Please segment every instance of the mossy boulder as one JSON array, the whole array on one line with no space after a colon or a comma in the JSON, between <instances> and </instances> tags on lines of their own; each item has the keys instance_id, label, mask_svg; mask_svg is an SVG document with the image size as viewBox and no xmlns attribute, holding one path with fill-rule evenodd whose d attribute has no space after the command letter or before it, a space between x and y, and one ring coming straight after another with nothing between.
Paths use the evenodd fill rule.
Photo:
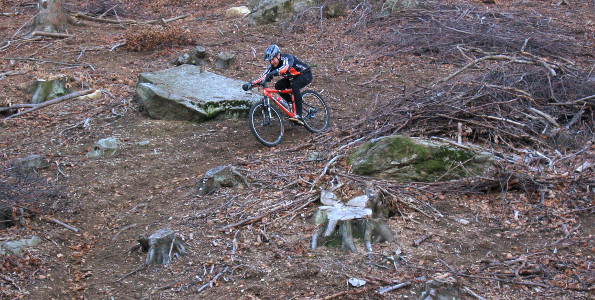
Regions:
<instances>
[{"instance_id":1,"label":"mossy boulder","mask_svg":"<svg viewBox=\"0 0 595 300\"><path fill-rule=\"evenodd\" d=\"M157 119L202 122L213 119L241 118L246 116L253 103L257 100L252 92L245 92L240 88L245 81L229 78L206 71L202 71L198 66L185 64L180 66L160 71L143 73L139 75L136 89L137 93L136 99L147 111L150 117Z\"/></svg>"},{"instance_id":2,"label":"mossy boulder","mask_svg":"<svg viewBox=\"0 0 595 300\"><path fill-rule=\"evenodd\" d=\"M291 18L296 14L300 14L313 7L320 8L320 4L315 0L249 0L249 7L252 11L249 16L252 25L268 24L276 22L291 21ZM345 1L337 1L342 3Z\"/></svg>"},{"instance_id":3,"label":"mossy boulder","mask_svg":"<svg viewBox=\"0 0 595 300\"><path fill-rule=\"evenodd\" d=\"M359 147L349 156L348 163L352 166L354 173L362 175L371 176L405 182L433 182L437 180L446 180L457 179L482 174L490 170L493 166L494 158L488 154L479 154L468 151L443 143L397 135L379 138L369 141Z\"/></svg>"}]
</instances>

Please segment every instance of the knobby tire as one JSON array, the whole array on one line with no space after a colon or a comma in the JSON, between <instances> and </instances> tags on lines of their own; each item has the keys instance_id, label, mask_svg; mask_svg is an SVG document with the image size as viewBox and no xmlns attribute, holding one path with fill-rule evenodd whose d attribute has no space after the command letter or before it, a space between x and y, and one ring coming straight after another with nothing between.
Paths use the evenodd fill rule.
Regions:
<instances>
[{"instance_id":1,"label":"knobby tire","mask_svg":"<svg viewBox=\"0 0 595 300\"><path fill-rule=\"evenodd\" d=\"M284 133L283 119L277 109L271 105L267 104L265 106L265 101L259 101L250 108L249 115L249 125L252 132L256 139L262 144L266 146L271 147L278 145L282 141Z\"/></svg>"},{"instance_id":2,"label":"knobby tire","mask_svg":"<svg viewBox=\"0 0 595 300\"><path fill-rule=\"evenodd\" d=\"M309 90L302 93L302 101L303 107L302 114L304 121L304 125L307 130L314 133L320 132L324 130L329 126L330 120L330 113L326 104L323 98L317 93L313 91Z\"/></svg>"}]
</instances>

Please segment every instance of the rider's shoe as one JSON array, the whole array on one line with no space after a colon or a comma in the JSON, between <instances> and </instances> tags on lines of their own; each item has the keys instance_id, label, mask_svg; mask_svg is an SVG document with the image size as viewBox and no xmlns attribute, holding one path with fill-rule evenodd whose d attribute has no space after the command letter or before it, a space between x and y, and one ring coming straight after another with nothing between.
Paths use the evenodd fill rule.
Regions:
<instances>
[{"instance_id":1,"label":"rider's shoe","mask_svg":"<svg viewBox=\"0 0 595 300\"><path fill-rule=\"evenodd\" d=\"M295 117L290 117L289 120L299 125L304 125L304 122L302 116L298 115L293 116Z\"/></svg>"}]
</instances>

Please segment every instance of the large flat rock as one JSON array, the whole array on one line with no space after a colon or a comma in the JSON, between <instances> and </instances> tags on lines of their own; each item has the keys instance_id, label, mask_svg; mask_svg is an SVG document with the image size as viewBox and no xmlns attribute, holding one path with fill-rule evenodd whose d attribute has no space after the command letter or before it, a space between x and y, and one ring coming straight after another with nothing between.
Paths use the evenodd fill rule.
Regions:
<instances>
[{"instance_id":1,"label":"large flat rock","mask_svg":"<svg viewBox=\"0 0 595 300\"><path fill-rule=\"evenodd\" d=\"M250 107L257 99L253 94L242 90L241 85L245 82L221 76L207 71L203 71L196 65L183 65L173 68L154 72L140 73L137 84L137 101L145 107L152 118L158 119L191 121L200 122L211 119L220 118L235 118L246 116Z\"/></svg>"}]
</instances>

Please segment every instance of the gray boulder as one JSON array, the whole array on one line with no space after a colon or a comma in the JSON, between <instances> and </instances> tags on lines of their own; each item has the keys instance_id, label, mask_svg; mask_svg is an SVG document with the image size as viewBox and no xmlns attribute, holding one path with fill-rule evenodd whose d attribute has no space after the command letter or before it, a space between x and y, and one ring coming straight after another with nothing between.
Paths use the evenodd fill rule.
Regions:
<instances>
[{"instance_id":1,"label":"gray boulder","mask_svg":"<svg viewBox=\"0 0 595 300\"><path fill-rule=\"evenodd\" d=\"M0 255L7 255L5 254L14 255L20 255L26 248L30 247L34 247L41 243L42 239L38 236L34 236L30 238L12 241L8 241L0 244Z\"/></svg>"},{"instance_id":2,"label":"gray boulder","mask_svg":"<svg viewBox=\"0 0 595 300\"><path fill-rule=\"evenodd\" d=\"M483 174L491 169L495 160L490 154L478 154L454 147L448 144L396 135L379 138L367 142L354 150L348 161L356 174L372 176L404 182L433 182L437 180L449 180Z\"/></svg>"},{"instance_id":3,"label":"gray boulder","mask_svg":"<svg viewBox=\"0 0 595 300\"><path fill-rule=\"evenodd\" d=\"M249 183L245 177L233 168L229 166L219 166L214 168L207 171L204 176L199 186L198 191L199 195L203 196L221 187L248 187Z\"/></svg>"},{"instance_id":4,"label":"gray boulder","mask_svg":"<svg viewBox=\"0 0 595 300\"><path fill-rule=\"evenodd\" d=\"M251 23L256 24L266 24L276 22L283 19L288 19L293 15L294 11L294 0L256 0L251 3L253 12L250 17L251 17Z\"/></svg>"},{"instance_id":5,"label":"gray boulder","mask_svg":"<svg viewBox=\"0 0 595 300\"><path fill-rule=\"evenodd\" d=\"M174 68L148 73L140 73L137 85L137 101L146 108L150 116L156 119L177 120L199 122L217 118L236 118L245 116L256 99L249 93L242 91L241 86L244 82L201 70L198 66L190 65L183 65Z\"/></svg>"},{"instance_id":6,"label":"gray boulder","mask_svg":"<svg viewBox=\"0 0 595 300\"><path fill-rule=\"evenodd\" d=\"M86 156L92 158L96 158L106 156L110 156L115 154L119 146L120 142L117 138L106 138L100 140L96 142L93 149L86 154Z\"/></svg>"},{"instance_id":7,"label":"gray boulder","mask_svg":"<svg viewBox=\"0 0 595 300\"><path fill-rule=\"evenodd\" d=\"M189 64L201 66L208 64L205 60L207 56L207 53L205 48L201 46L197 46L193 49L183 50L175 59L171 61L172 64L177 66L185 64Z\"/></svg>"},{"instance_id":8,"label":"gray boulder","mask_svg":"<svg viewBox=\"0 0 595 300\"><path fill-rule=\"evenodd\" d=\"M19 159L12 163L13 168L14 168L26 173L34 172L39 169L49 168L49 162L45 159L39 155L31 155L21 159Z\"/></svg>"}]
</instances>

